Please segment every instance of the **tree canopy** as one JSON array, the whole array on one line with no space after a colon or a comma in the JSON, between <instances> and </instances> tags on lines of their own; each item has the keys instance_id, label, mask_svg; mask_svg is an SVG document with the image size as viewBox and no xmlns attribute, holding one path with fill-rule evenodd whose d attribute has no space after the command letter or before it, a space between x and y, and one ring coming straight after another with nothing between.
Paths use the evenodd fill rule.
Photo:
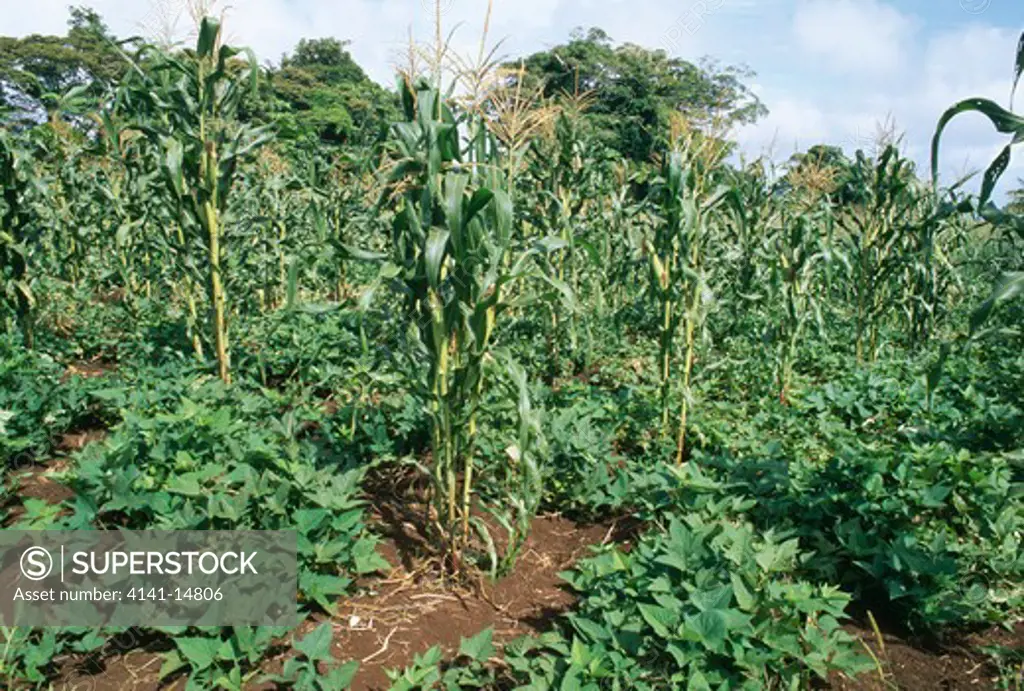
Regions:
<instances>
[{"instance_id":1,"label":"tree canopy","mask_svg":"<svg viewBox=\"0 0 1024 691\"><path fill-rule=\"evenodd\" d=\"M274 94L287 104L290 115L287 119L300 131L313 132L323 141L334 143L372 141L380 137L397 115L397 102L395 96L370 80L346 49L348 43L332 38L302 39L291 54L283 56L279 68L271 71L270 78Z\"/></svg>"},{"instance_id":2,"label":"tree canopy","mask_svg":"<svg viewBox=\"0 0 1024 691\"><path fill-rule=\"evenodd\" d=\"M1019 187L1009 193L1009 202L1007 206L1007 211L1014 214L1020 215L1024 215L1024 178L1018 178L1017 183Z\"/></svg>"},{"instance_id":3,"label":"tree canopy","mask_svg":"<svg viewBox=\"0 0 1024 691\"><path fill-rule=\"evenodd\" d=\"M589 93L592 103L589 112L591 121L607 144L629 158L646 162L663 142L663 133L668 132L671 113L680 113L705 126L713 121L720 127L752 123L767 113L765 107L741 80L753 76L751 71L736 67L723 67L709 61L698 65L670 56L663 50L652 50L631 44L615 45L607 33L597 27L585 32L577 28L567 43L529 56L523 62L530 88L542 88L546 97Z\"/></svg>"},{"instance_id":4,"label":"tree canopy","mask_svg":"<svg viewBox=\"0 0 1024 691\"><path fill-rule=\"evenodd\" d=\"M566 44L528 56L522 61L526 82L549 98L584 95L589 107L585 121L598 140L623 156L639 161L648 161L664 146L672 114L682 114L700 126L715 125L719 130L756 121L768 111L742 81L753 74L746 69L707 62L696 64L632 44L616 45L604 30L593 28L588 31L576 30ZM328 37L303 39L275 65L268 66L258 99L252 99L242 107L244 116L276 123L283 138L315 145L367 144L379 141L398 114L396 94L372 81L348 51L348 42ZM65 36L0 37L0 109L38 120L55 107L55 98L74 87L86 87L96 96L105 92L123 76L127 64L119 53L118 41L94 10L73 7Z\"/></svg>"},{"instance_id":5,"label":"tree canopy","mask_svg":"<svg viewBox=\"0 0 1024 691\"><path fill-rule=\"evenodd\" d=\"M39 116L51 109L55 97L76 86L88 86L100 91L118 79L124 73L126 66L116 47L115 38L96 11L82 7L71 7L68 24L69 30L65 36L50 36L32 35L21 38L0 36L0 110L13 111L22 116Z\"/></svg>"},{"instance_id":6,"label":"tree canopy","mask_svg":"<svg viewBox=\"0 0 1024 691\"><path fill-rule=\"evenodd\" d=\"M364 144L378 140L397 116L395 96L371 80L346 50L347 43L334 38L302 39L292 53L282 57L280 66L269 68L258 100L250 99L243 111L250 117L273 121L278 124L285 138L333 144ZM96 12L83 7L72 7L65 36L0 37L0 112L7 111L17 119L40 120L55 107L60 96L75 87L84 87L95 96L99 96L116 84L126 71L127 64L119 49L119 42Z\"/></svg>"}]
</instances>

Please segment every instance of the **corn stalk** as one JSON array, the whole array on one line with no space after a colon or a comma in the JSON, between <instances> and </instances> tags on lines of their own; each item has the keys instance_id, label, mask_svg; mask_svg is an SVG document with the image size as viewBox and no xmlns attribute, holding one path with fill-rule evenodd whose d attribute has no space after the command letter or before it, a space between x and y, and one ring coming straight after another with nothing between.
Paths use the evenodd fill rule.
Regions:
<instances>
[{"instance_id":1,"label":"corn stalk","mask_svg":"<svg viewBox=\"0 0 1024 691\"><path fill-rule=\"evenodd\" d=\"M41 234L37 216L33 211L34 205L33 194L42 192L41 182L34 171L30 152L23 146L6 129L0 129L0 190L4 205L0 219L0 286L2 298L15 316L15 320L22 333L25 346L31 350L34 346L33 308L35 303L29 272L29 261L31 253Z\"/></svg>"},{"instance_id":2,"label":"corn stalk","mask_svg":"<svg viewBox=\"0 0 1024 691\"><path fill-rule=\"evenodd\" d=\"M659 303L661 324L659 339L660 390L662 434L666 436L670 433L670 405L673 377L672 370L679 327L683 327L683 352L681 380L681 401L676 433L676 463L682 464L685 456L686 434L692 390L691 385L699 338L702 334L706 318L705 300L709 291L706 277L705 256L711 233L710 214L727 199L729 188L709 189L720 155L715 144L695 132L685 147L670 152L665 156L654 194L659 220L646 248L650 263L650 283Z\"/></svg>"},{"instance_id":3,"label":"corn stalk","mask_svg":"<svg viewBox=\"0 0 1024 691\"><path fill-rule=\"evenodd\" d=\"M587 204L596 191L594 187L595 165L581 132L580 109L567 108L557 116L549 136L535 139L530 146L531 161L527 173L535 185L533 223L547 236L559 238L566 248L552 254L545 268L549 276L579 291L581 274L587 267L586 259L595 257L595 248L581 236L585 223ZM548 305L550 312L550 324L547 335L549 377L553 379L561 373L563 331L567 334L571 352L576 353L578 341L578 322L576 314L562 315L559 302Z\"/></svg>"},{"instance_id":4,"label":"corn stalk","mask_svg":"<svg viewBox=\"0 0 1024 691\"><path fill-rule=\"evenodd\" d=\"M895 145L888 145L876 160L869 159L860 151L851 170L850 186L855 197L854 203L838 215L838 221L844 231L842 241L852 276L855 306L856 354L859 363L870 363L876 360L880 328L907 289L902 280L909 253L909 248L921 220L921 195L914 176L912 162L901 156Z\"/></svg>"},{"instance_id":5,"label":"corn stalk","mask_svg":"<svg viewBox=\"0 0 1024 691\"><path fill-rule=\"evenodd\" d=\"M794 218L784 214L780 230L769 240L771 247L771 287L781 303L781 313L777 330L776 383L779 399L784 404L788 403L798 345L810 318L815 315L818 325L822 324L817 287L818 269L829 260L829 252L817 230L832 223L831 212L827 204L818 204L816 208L799 208Z\"/></svg>"},{"instance_id":6,"label":"corn stalk","mask_svg":"<svg viewBox=\"0 0 1024 691\"><path fill-rule=\"evenodd\" d=\"M272 137L268 128L239 124L236 119L239 103L247 88L255 89L258 71L254 55L246 50L247 60L235 60L243 51L220 44L221 26L217 20L206 16L200 23L195 53L177 56L151 46L142 49L146 70L136 66L120 97L122 102L135 105L131 111L141 115L136 125L158 146L162 156L161 173L170 195L183 236L204 249L210 333L217 359L220 379L230 384L230 352L228 334L228 301L223 273L224 268L226 211L238 164L251 156ZM178 268L189 279L192 267L183 256Z\"/></svg>"},{"instance_id":7,"label":"corn stalk","mask_svg":"<svg viewBox=\"0 0 1024 691\"><path fill-rule=\"evenodd\" d=\"M382 270L382 276L398 279L410 321L409 338L418 389L427 401L431 425L432 469L422 468L431 477L433 521L450 570L459 570L474 527L490 545L485 526L471 514L477 449L478 415L485 395L495 333L502 313L523 302L516 299L515 285L535 273L531 257L543 249L531 248L512 258L515 215L507 179L496 146L477 147L471 171L463 167L458 120L437 89L424 80L413 85L404 80L398 83L407 120L393 127L394 162L382 203L392 203L395 213L391 239L391 261ZM530 449L518 449L519 464Z\"/></svg>"},{"instance_id":8,"label":"corn stalk","mask_svg":"<svg viewBox=\"0 0 1024 691\"><path fill-rule=\"evenodd\" d=\"M1000 210L990 201L996 185L1009 166L1013 147L1024 141L1024 118L1013 111L1013 103L1017 88L1024 71L1024 32L1018 42L1014 66L1014 76L1009 99L1009 110L988 99L980 98L971 98L953 105L940 118L933 137L931 149L932 184L937 196L939 153L942 134L950 122L959 115L968 112L976 112L986 117L998 132L1011 135L1011 139L992 162L984 175L977 205L978 214L996 227L1007 228L1024 237L1024 219L1018 214ZM973 336L979 331L999 305L1024 294L1024 271L1006 272L997 282L990 297L976 309L971 318L969 335ZM941 372L944 355L934 371Z\"/></svg>"}]
</instances>

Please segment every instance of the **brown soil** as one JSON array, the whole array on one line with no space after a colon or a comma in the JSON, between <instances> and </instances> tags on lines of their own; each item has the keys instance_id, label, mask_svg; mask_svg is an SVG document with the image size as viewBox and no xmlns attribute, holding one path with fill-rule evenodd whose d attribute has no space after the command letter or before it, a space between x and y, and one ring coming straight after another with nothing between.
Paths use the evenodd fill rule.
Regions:
<instances>
[{"instance_id":1,"label":"brown soil","mask_svg":"<svg viewBox=\"0 0 1024 691\"><path fill-rule=\"evenodd\" d=\"M108 433L106 429L100 428L95 428L64 434L56 447L57 451L63 454L70 454L80 450L90 443L106 439Z\"/></svg>"},{"instance_id":2,"label":"brown soil","mask_svg":"<svg viewBox=\"0 0 1024 691\"><path fill-rule=\"evenodd\" d=\"M1024 650L1024 623L1018 623L1010 632L1004 628L995 628L947 641L940 645L908 640L899 636L883 633L881 644L872 629L852 625L846 628L859 638L879 663L881 670L864 673L854 680L838 678L832 680L830 687L836 691L916 691L996 689L999 674L992 662L979 648L986 646L999 646L1010 649ZM1018 680L1018 685L1009 688L1016 689L1024 688L1024 680Z\"/></svg>"},{"instance_id":3,"label":"brown soil","mask_svg":"<svg viewBox=\"0 0 1024 691\"><path fill-rule=\"evenodd\" d=\"M403 566L396 568L390 577L380 583L375 594L351 600L340 607L335 626L334 653L340 659L357 659L362 662L352 688L356 691L389 688L385 669L400 669L412 662L414 655L423 653L434 645L440 645L447 656L455 655L461 640L493 626L495 642L500 644L523 635L548 629L553 619L571 608L576 599L557 575L588 554L590 546L605 543L617 538L617 525L580 526L567 519L553 516L535 518L530 536L513 573L493 584L484 579L472 590L450 590L435 578L418 579Z\"/></svg>"},{"instance_id":4,"label":"brown soil","mask_svg":"<svg viewBox=\"0 0 1024 691\"><path fill-rule=\"evenodd\" d=\"M22 502L26 499L38 499L50 504L58 504L74 497L74 492L66 486L61 484L50 477L52 474L66 469L67 465L66 461L56 461L44 466L38 466L11 474L17 486L16 495L17 499Z\"/></svg>"},{"instance_id":5,"label":"brown soil","mask_svg":"<svg viewBox=\"0 0 1024 691\"><path fill-rule=\"evenodd\" d=\"M132 629L109 640L103 648L85 656L66 657L55 660L59 678L52 686L53 691L127 691L137 689L148 689L164 691L182 691L185 686L184 680L180 678L172 682L158 683L159 671L163 661L163 653L169 649L165 640L155 640L151 635Z\"/></svg>"},{"instance_id":6,"label":"brown soil","mask_svg":"<svg viewBox=\"0 0 1024 691\"><path fill-rule=\"evenodd\" d=\"M53 479L52 474L67 470L68 462L66 456L80 450L90 443L103 440L108 433L103 429L90 429L63 435L55 447L59 457L44 463L30 463L12 466L9 471L8 488L14 488L3 508L7 509L6 526L13 525L25 512L23 505L25 499L34 499L41 500L49 504L59 504L74 498L74 491Z\"/></svg>"},{"instance_id":7,"label":"brown soil","mask_svg":"<svg viewBox=\"0 0 1024 691\"><path fill-rule=\"evenodd\" d=\"M462 637L470 637L491 626L498 645L525 634L547 629L552 619L572 607L575 600L557 574L588 554L588 547L624 537L619 525L579 525L559 516L545 516L534 519L530 536L513 573L493 584L486 580L475 587L448 587L432 575L423 575L423 568L407 568L409 545L390 539L381 545L381 553L395 566L388 576L365 582L366 595L342 601L332 622L335 634L332 653L340 660L360 660L360 668L351 689L363 691L389 688L386 669L400 669L411 663L414 655L440 644L447 655L454 655ZM160 656L152 647L112 646L110 654L66 663L56 689L88 688L97 691L115 690L150 691L184 688L182 680L159 682ZM287 652L266 663L266 672L278 672ZM307 621L298 636L322 623Z\"/></svg>"},{"instance_id":8,"label":"brown soil","mask_svg":"<svg viewBox=\"0 0 1024 691\"><path fill-rule=\"evenodd\" d=\"M74 362L68 366L62 378L63 383L75 376L83 378L94 378L103 376L116 369L116 364L100 359L95 359L91 360Z\"/></svg>"}]
</instances>

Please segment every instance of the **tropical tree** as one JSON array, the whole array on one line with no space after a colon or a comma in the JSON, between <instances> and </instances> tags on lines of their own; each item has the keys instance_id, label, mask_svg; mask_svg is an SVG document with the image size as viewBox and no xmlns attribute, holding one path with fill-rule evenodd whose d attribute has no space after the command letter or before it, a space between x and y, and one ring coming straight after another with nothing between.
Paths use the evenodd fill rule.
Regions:
<instances>
[{"instance_id":1,"label":"tropical tree","mask_svg":"<svg viewBox=\"0 0 1024 691\"><path fill-rule=\"evenodd\" d=\"M77 86L97 96L118 81L125 71L125 65L116 45L116 40L95 10L72 6L68 23L69 29L65 36L43 36L35 35L19 38L0 36L0 110L12 110L19 118L40 120L52 113L58 105L58 96Z\"/></svg>"},{"instance_id":2,"label":"tropical tree","mask_svg":"<svg viewBox=\"0 0 1024 691\"><path fill-rule=\"evenodd\" d=\"M1017 182L1019 187L1009 193L1009 201L1006 207L1007 212L1017 215L1024 216L1024 178L1018 178Z\"/></svg>"},{"instance_id":3,"label":"tropical tree","mask_svg":"<svg viewBox=\"0 0 1024 691\"><path fill-rule=\"evenodd\" d=\"M697 65L672 57L660 50L653 51L629 44L616 46L603 30L594 28L586 32L576 29L568 43L529 56L524 61L527 85L541 84L546 97L588 93L593 101L587 115L603 140L622 155L645 163L668 144L663 134L669 131L671 113L681 114L693 121L704 123L715 122L728 126L753 123L768 111L742 81L754 75L748 70L709 63Z\"/></svg>"},{"instance_id":4,"label":"tropical tree","mask_svg":"<svg viewBox=\"0 0 1024 691\"><path fill-rule=\"evenodd\" d=\"M283 125L289 120L293 121L299 136L311 134L324 144L363 144L379 142L386 135L388 123L398 118L396 98L370 79L347 51L347 43L331 38L319 39L302 39L291 54L283 57L279 68L269 72L267 85L271 92L268 96L282 101L286 106L285 111L269 116Z\"/></svg>"}]
</instances>

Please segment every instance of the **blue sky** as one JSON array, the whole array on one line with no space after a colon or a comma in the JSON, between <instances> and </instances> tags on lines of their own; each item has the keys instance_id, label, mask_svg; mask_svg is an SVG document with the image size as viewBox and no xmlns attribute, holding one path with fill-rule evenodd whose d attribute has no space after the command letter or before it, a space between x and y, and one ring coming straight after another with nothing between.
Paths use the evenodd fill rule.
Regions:
<instances>
[{"instance_id":1,"label":"blue sky","mask_svg":"<svg viewBox=\"0 0 1024 691\"><path fill-rule=\"evenodd\" d=\"M904 148L924 169L928 164L928 144L940 112L957 100L980 95L1007 103L1016 42L1024 27L1024 3L1019 0L495 0L491 37L505 40L501 51L511 57L562 43L575 26L601 26L615 41L636 43L694 61L706 55L725 63L743 63L758 73L750 83L772 113L762 122L734 133L748 157L768 153L779 160L814 143L832 143L850 150L871 145L879 124L889 118L904 135ZM332 35L352 41L351 51L375 79L387 83L410 26L419 38L429 38L433 0L232 0L227 25L231 40L253 46L262 59L276 60L300 38ZM38 0L25 3L1 0L0 35L62 32L69 2L92 4L119 35L145 33L159 23L159 6L168 7L177 0ZM965 116L950 128L940 164L945 179L984 167L1005 142L980 116ZM474 52L487 3L482 0L440 0L448 26L456 27L455 49ZM1024 175L1024 150L1021 146L1002 188ZM1023 91L1018 110L1024 110Z\"/></svg>"}]
</instances>

